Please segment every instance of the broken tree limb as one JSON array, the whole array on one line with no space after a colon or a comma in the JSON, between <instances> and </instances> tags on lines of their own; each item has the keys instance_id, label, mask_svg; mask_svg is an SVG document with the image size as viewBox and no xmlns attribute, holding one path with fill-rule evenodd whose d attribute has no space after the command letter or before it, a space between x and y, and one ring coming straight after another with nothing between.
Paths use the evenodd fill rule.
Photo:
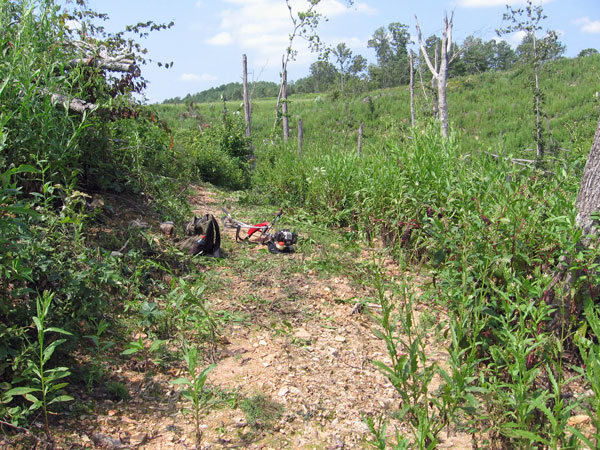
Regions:
<instances>
[{"instance_id":1,"label":"broken tree limb","mask_svg":"<svg viewBox=\"0 0 600 450\"><path fill-rule=\"evenodd\" d=\"M68 66L72 68L83 65L90 66L105 70L118 72L133 73L137 68L133 60L125 60L93 58L77 58L69 61Z\"/></svg>"},{"instance_id":2,"label":"broken tree limb","mask_svg":"<svg viewBox=\"0 0 600 450\"><path fill-rule=\"evenodd\" d=\"M64 95L50 92L45 89L41 91L46 95L50 96L51 103L55 106L61 105L70 110L77 113L82 115L97 109L97 104L87 102L81 99L74 98L70 98Z\"/></svg>"}]
</instances>

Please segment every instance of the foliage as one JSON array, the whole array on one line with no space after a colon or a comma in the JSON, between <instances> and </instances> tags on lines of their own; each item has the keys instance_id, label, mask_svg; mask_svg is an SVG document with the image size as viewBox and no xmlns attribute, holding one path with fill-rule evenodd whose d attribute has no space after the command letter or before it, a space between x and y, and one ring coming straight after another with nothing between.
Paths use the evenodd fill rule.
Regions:
<instances>
[{"instance_id":1,"label":"foliage","mask_svg":"<svg viewBox=\"0 0 600 450\"><path fill-rule=\"evenodd\" d=\"M178 218L187 208L181 196L180 176L185 177L184 162L172 149L169 131L148 108L141 106L132 94L142 92L144 85L138 65L144 65L144 49L128 36L169 27L151 22L130 26L123 32L109 34L95 22L107 18L88 9L84 2L57 2L53 0L1 0L0 4L1 46L0 123L0 307L3 316L0 326L0 384L3 394L0 417L15 423L23 423L31 411L42 409L47 419L48 407L68 398L62 396L63 380L72 369L57 367L53 360L60 358L65 366L76 366L71 358L73 349L85 342L77 338L87 335L96 350L109 349L112 343L100 337L116 321L105 312L123 307L123 300L153 291L154 285L139 283L152 277L148 266L130 272L131 267L149 257L147 244L133 228L113 235L94 232L115 211L101 198L126 192L142 195L149 204L168 216ZM78 59L100 61L105 51L108 57L122 57L134 64L125 75L112 75L94 64L80 65ZM86 101L89 107L84 113L72 111L67 101L50 100L53 93ZM89 381L93 384L102 376L101 365L93 358ZM48 342L49 332L65 333L65 338ZM103 192L99 202L93 201L90 191ZM30 408L23 408L21 391L31 403ZM68 28L76 20L81 27Z\"/></svg>"},{"instance_id":2,"label":"foliage","mask_svg":"<svg viewBox=\"0 0 600 450\"><path fill-rule=\"evenodd\" d=\"M400 288L403 296L396 307L393 298L387 298L381 274L376 272L374 281L382 311L380 316L376 317L378 328L373 333L385 343L391 363L387 364L380 361L374 361L374 365L387 377L401 398L400 416L408 419L412 430L415 447L421 449L435 449L439 443L438 433L449 424L461 403L465 409L469 404L462 399L466 385L473 379L465 379L462 374L451 377L437 364L428 360L426 348L426 338L424 329L415 320L412 295L408 291L408 286L401 282ZM435 375L441 375L448 383L438 392L432 392L430 386ZM404 439L397 438L396 448L404 444ZM466 363L462 367L472 370L473 365L471 360L470 368ZM440 323L436 332L441 332L444 324ZM455 387L450 384L455 380L461 384ZM393 313L398 306L398 314ZM375 430L371 421L371 431ZM382 436L376 440L381 441Z\"/></svg>"},{"instance_id":3,"label":"foliage","mask_svg":"<svg viewBox=\"0 0 600 450\"><path fill-rule=\"evenodd\" d=\"M214 364L208 366L204 369L200 370L198 358L197 347L190 346L185 349L184 354L184 358L187 366L188 374L187 378L179 378L171 382L171 384L178 385L183 385L187 387L182 393L183 397L189 401L191 405L191 409L186 411L193 415L195 423L195 435L197 448L200 448L203 434L200 426L200 422L202 415L211 404L211 391L205 389L205 385L209 372L216 367Z\"/></svg>"},{"instance_id":4,"label":"foliage","mask_svg":"<svg viewBox=\"0 0 600 450\"><path fill-rule=\"evenodd\" d=\"M244 399L239 404L240 409L244 412L248 425L256 429L270 429L281 416L283 412L283 407L266 395L261 393L259 393Z\"/></svg>"},{"instance_id":5,"label":"foliage","mask_svg":"<svg viewBox=\"0 0 600 450\"><path fill-rule=\"evenodd\" d=\"M172 104L183 103L187 104L213 102L217 102L223 99L229 101L241 101L243 98L243 87L241 83L237 82L233 82L215 87L193 94L189 94L182 98L177 97L164 100L162 104ZM279 87L275 82L258 81L248 83L248 89L253 99L269 97L276 97L278 92Z\"/></svg>"},{"instance_id":6,"label":"foliage","mask_svg":"<svg viewBox=\"0 0 600 450\"><path fill-rule=\"evenodd\" d=\"M55 327L47 327L46 321L49 314L52 301L55 293L45 291L42 297L37 297L37 315L32 317L37 331L37 347L34 355L29 356L27 360L27 368L23 373L22 378L26 385L13 388L4 393L2 403L10 403L15 396L22 396L31 404L27 411L27 415L41 408L43 411L46 434L51 440L51 432L48 417L50 405L73 400L71 396L67 395L62 391L69 383L57 381L71 375L67 367L61 367L47 368L49 362L57 347L64 343L67 339L58 339L47 344L46 333L54 332L65 335L72 334L62 329ZM18 419L18 406L9 412ZM16 379L12 383L20 381Z\"/></svg>"},{"instance_id":7,"label":"foliage","mask_svg":"<svg viewBox=\"0 0 600 450\"><path fill-rule=\"evenodd\" d=\"M402 84L407 85L409 78L409 65L407 45L411 43L410 36L407 25L396 22L388 24L387 30L383 27L378 28L368 42L368 47L374 49L377 57L377 66L370 68L371 79L370 83L378 88L384 88Z\"/></svg>"},{"instance_id":8,"label":"foliage","mask_svg":"<svg viewBox=\"0 0 600 450\"><path fill-rule=\"evenodd\" d=\"M204 129L203 133L181 131L178 135L178 143L189 153L189 162L193 176L211 183L234 189L241 189L248 186L249 180L250 159L252 152L249 139L245 135L245 127L242 116L237 112L230 113L224 104L220 120Z\"/></svg>"}]
</instances>

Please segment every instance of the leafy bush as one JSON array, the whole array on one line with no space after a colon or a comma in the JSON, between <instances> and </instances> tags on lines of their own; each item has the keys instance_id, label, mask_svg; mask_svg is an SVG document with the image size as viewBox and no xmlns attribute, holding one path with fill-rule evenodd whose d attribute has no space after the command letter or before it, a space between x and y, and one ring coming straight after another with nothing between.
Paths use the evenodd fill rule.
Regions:
<instances>
[{"instance_id":1,"label":"leafy bush","mask_svg":"<svg viewBox=\"0 0 600 450\"><path fill-rule=\"evenodd\" d=\"M250 168L252 151L249 140L245 135L245 128L242 118L236 113L230 114L224 106L220 121L212 125L201 132L193 131L181 131L176 137L184 152L190 152L188 161L192 168L193 175L205 181L218 185L234 189L241 189L249 186L250 176Z\"/></svg>"}]
</instances>

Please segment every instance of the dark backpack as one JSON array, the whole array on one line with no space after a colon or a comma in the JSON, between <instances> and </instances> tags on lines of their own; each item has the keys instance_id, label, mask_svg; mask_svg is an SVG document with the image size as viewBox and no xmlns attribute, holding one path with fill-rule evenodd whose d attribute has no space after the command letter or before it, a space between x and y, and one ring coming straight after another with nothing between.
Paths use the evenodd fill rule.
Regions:
<instances>
[{"instance_id":1,"label":"dark backpack","mask_svg":"<svg viewBox=\"0 0 600 450\"><path fill-rule=\"evenodd\" d=\"M185 233L188 237L179 242L178 246L182 251L186 251L190 255L195 255L200 254L204 256L222 257L220 246L221 239L219 225L212 214L206 214L200 218L196 217L185 226Z\"/></svg>"}]
</instances>

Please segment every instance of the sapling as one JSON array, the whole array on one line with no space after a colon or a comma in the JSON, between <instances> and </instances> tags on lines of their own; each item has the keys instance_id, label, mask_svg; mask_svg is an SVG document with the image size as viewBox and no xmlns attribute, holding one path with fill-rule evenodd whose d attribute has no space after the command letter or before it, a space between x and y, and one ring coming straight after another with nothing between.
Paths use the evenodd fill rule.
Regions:
<instances>
[{"instance_id":1,"label":"sapling","mask_svg":"<svg viewBox=\"0 0 600 450\"><path fill-rule=\"evenodd\" d=\"M52 440L48 417L50 405L73 400L73 397L63 394L62 389L68 385L68 382L57 382L71 374L67 367L46 368L49 361L57 347L66 341L66 339L57 339L47 345L46 334L52 332L67 335L72 335L68 331L54 327L46 327L46 321L53 298L55 294L45 290L42 297L38 296L36 300L37 315L32 318L37 330L37 347L34 354L27 362L27 368L24 373L28 385L18 387L11 389L4 394L3 402L8 403L13 397L21 395L32 404L28 411L34 411L42 408L44 415L44 422L46 434L49 440Z\"/></svg>"},{"instance_id":2,"label":"sapling","mask_svg":"<svg viewBox=\"0 0 600 450\"><path fill-rule=\"evenodd\" d=\"M204 389L208 374L217 365L211 364L201 371L198 365L198 351L195 346L191 346L184 350L184 359L187 365L188 371L188 377L182 377L172 381L171 384L176 385L185 385L187 388L182 391L183 397L189 401L191 405L191 409L184 409L183 412L193 414L195 425L195 435L197 448L200 448L203 434L200 427L200 420L203 414L212 403L212 394Z\"/></svg>"}]
</instances>

